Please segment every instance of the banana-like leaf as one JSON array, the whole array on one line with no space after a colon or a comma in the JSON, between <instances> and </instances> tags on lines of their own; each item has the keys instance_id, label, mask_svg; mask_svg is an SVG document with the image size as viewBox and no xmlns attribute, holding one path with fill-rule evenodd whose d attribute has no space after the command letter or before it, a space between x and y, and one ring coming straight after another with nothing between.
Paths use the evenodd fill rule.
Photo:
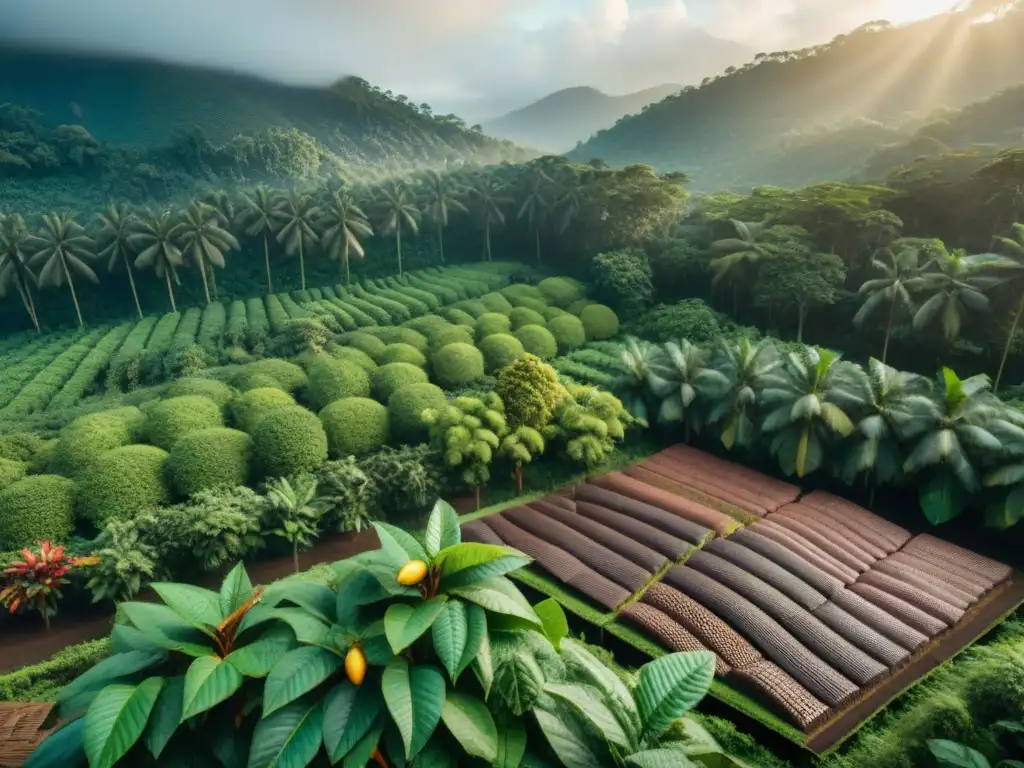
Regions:
<instances>
[{"instance_id":1,"label":"banana-like leaf","mask_svg":"<svg viewBox=\"0 0 1024 768\"><path fill-rule=\"evenodd\" d=\"M138 685L110 685L98 694L90 706L87 714L83 737L84 748L91 768L111 768L130 750L142 735L164 683L163 677L149 678Z\"/></svg>"},{"instance_id":2,"label":"banana-like leaf","mask_svg":"<svg viewBox=\"0 0 1024 768\"><path fill-rule=\"evenodd\" d=\"M320 749L322 740L324 713L321 700L311 704L305 700L298 700L261 719L253 732L247 768L304 768L311 763Z\"/></svg>"},{"instance_id":3,"label":"banana-like leaf","mask_svg":"<svg viewBox=\"0 0 1024 768\"><path fill-rule=\"evenodd\" d=\"M715 663L713 654L706 652L671 653L641 667L635 695L641 718L643 735L648 737L661 735L672 723L698 704L710 688L714 675Z\"/></svg>"},{"instance_id":4,"label":"banana-like leaf","mask_svg":"<svg viewBox=\"0 0 1024 768\"><path fill-rule=\"evenodd\" d=\"M382 692L389 712L401 734L406 758L411 759L423 748L438 725L445 699L445 684L443 675L436 667L421 664L412 667L404 657L394 657L384 670L382 681Z\"/></svg>"},{"instance_id":5,"label":"banana-like leaf","mask_svg":"<svg viewBox=\"0 0 1024 768\"><path fill-rule=\"evenodd\" d=\"M339 654L324 648L305 646L293 650L283 655L267 676L263 698L263 709L264 717L289 704L325 681L341 667L343 660Z\"/></svg>"}]
</instances>

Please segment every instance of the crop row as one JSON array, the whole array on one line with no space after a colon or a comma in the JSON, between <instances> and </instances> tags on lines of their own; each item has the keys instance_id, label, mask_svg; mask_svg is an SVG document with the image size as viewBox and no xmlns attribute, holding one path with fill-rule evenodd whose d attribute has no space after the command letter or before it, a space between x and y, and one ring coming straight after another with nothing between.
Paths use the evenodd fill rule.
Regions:
<instances>
[{"instance_id":1,"label":"crop row","mask_svg":"<svg viewBox=\"0 0 1024 768\"><path fill-rule=\"evenodd\" d=\"M114 355L131 333L135 324L127 323L115 327L102 337L81 362L60 390L47 404L47 410L58 410L75 406L107 368Z\"/></svg>"},{"instance_id":2,"label":"crop row","mask_svg":"<svg viewBox=\"0 0 1024 768\"><path fill-rule=\"evenodd\" d=\"M172 355L176 354L196 343L196 338L204 310L194 307L186 310L182 316L176 328L167 354Z\"/></svg>"},{"instance_id":3,"label":"crop row","mask_svg":"<svg viewBox=\"0 0 1024 768\"><path fill-rule=\"evenodd\" d=\"M6 407L18 394L27 382L44 369L73 343L79 335L79 331L69 331L56 336L40 339L29 348L4 357L4 369L0 377L0 409Z\"/></svg>"},{"instance_id":4,"label":"crop row","mask_svg":"<svg viewBox=\"0 0 1024 768\"><path fill-rule=\"evenodd\" d=\"M199 328L196 338L196 342L210 353L216 354L220 347L227 320L227 311L223 303L217 301L210 304L203 309Z\"/></svg>"}]
</instances>

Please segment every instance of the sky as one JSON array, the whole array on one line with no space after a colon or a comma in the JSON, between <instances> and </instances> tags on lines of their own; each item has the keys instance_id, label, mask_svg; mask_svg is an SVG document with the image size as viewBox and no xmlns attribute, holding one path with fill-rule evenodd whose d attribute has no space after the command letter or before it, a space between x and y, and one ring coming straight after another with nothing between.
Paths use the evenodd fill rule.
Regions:
<instances>
[{"instance_id":1,"label":"sky","mask_svg":"<svg viewBox=\"0 0 1024 768\"><path fill-rule=\"evenodd\" d=\"M750 59L755 52L797 48L826 41L869 20L912 21L947 9L953 0L86 0L0 0L0 40L106 52L127 53L172 61L230 68L289 83L322 84L351 73L444 111L453 110L473 119L494 115L564 87L586 84L616 95L667 82L688 84Z\"/></svg>"}]
</instances>

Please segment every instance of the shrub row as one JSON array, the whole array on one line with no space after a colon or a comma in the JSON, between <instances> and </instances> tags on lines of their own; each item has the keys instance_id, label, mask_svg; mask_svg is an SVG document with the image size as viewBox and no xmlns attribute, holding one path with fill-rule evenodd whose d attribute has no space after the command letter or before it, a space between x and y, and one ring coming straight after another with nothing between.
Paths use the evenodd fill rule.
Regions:
<instances>
[{"instance_id":1,"label":"shrub row","mask_svg":"<svg viewBox=\"0 0 1024 768\"><path fill-rule=\"evenodd\" d=\"M273 294L267 296L265 300L267 317L268 317L270 331L277 333L281 331L290 318L283 306L279 295Z\"/></svg>"},{"instance_id":2,"label":"shrub row","mask_svg":"<svg viewBox=\"0 0 1024 768\"><path fill-rule=\"evenodd\" d=\"M223 342L225 346L240 346L244 344L249 329L246 302L239 300L231 303L228 310L226 323L223 336Z\"/></svg>"},{"instance_id":3,"label":"shrub row","mask_svg":"<svg viewBox=\"0 0 1024 768\"><path fill-rule=\"evenodd\" d=\"M71 346L80 333L76 331L62 334L44 341L41 339L22 355L18 357L0 373L0 410L11 402L28 382Z\"/></svg>"},{"instance_id":4,"label":"shrub row","mask_svg":"<svg viewBox=\"0 0 1024 768\"><path fill-rule=\"evenodd\" d=\"M64 385L48 404L48 409L55 410L70 408L78 403L108 366L114 354L133 330L133 324L129 323L114 328L101 338L96 345L84 358Z\"/></svg>"},{"instance_id":5,"label":"shrub row","mask_svg":"<svg viewBox=\"0 0 1024 768\"><path fill-rule=\"evenodd\" d=\"M270 323L266 305L263 299L259 298L251 298L246 301L246 316L249 334L264 337L270 333Z\"/></svg>"},{"instance_id":6,"label":"shrub row","mask_svg":"<svg viewBox=\"0 0 1024 768\"><path fill-rule=\"evenodd\" d=\"M166 353L171 356L181 352L196 343L196 338L203 313L201 309L193 307L186 310L181 317L173 336L171 344Z\"/></svg>"},{"instance_id":7,"label":"shrub row","mask_svg":"<svg viewBox=\"0 0 1024 768\"><path fill-rule=\"evenodd\" d=\"M216 354L220 347L224 334L227 321L227 310L222 302L216 301L203 308L200 326L196 338L196 342L210 353Z\"/></svg>"}]
</instances>

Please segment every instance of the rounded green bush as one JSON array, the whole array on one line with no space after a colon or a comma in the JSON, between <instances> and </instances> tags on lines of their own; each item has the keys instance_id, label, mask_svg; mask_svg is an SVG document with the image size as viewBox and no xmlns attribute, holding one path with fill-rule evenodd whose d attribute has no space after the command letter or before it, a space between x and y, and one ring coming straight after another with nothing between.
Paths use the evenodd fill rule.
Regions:
<instances>
[{"instance_id":1,"label":"rounded green bush","mask_svg":"<svg viewBox=\"0 0 1024 768\"><path fill-rule=\"evenodd\" d=\"M179 440L170 452L167 464L167 473L172 489L183 498L199 491L219 487L233 487L246 484L251 474L252 439L244 432L226 428L214 428L192 432Z\"/></svg>"},{"instance_id":2,"label":"rounded green bush","mask_svg":"<svg viewBox=\"0 0 1024 768\"><path fill-rule=\"evenodd\" d=\"M309 367L309 396L314 408L318 410L332 402L347 397L364 397L370 394L370 375L366 370L355 363L336 359L327 355L320 355Z\"/></svg>"},{"instance_id":3,"label":"rounded green bush","mask_svg":"<svg viewBox=\"0 0 1024 768\"><path fill-rule=\"evenodd\" d=\"M4 435L0 435L0 458L22 462L30 461L42 447L44 441L39 436L29 432L14 432Z\"/></svg>"},{"instance_id":4,"label":"rounded green bush","mask_svg":"<svg viewBox=\"0 0 1024 768\"><path fill-rule=\"evenodd\" d=\"M130 518L142 511L168 503L170 496L165 476L168 453L160 448L148 445L130 445L107 451L96 458L82 474L77 491L77 505L80 513L96 527L101 528L109 519Z\"/></svg>"},{"instance_id":5,"label":"rounded green bush","mask_svg":"<svg viewBox=\"0 0 1024 768\"><path fill-rule=\"evenodd\" d=\"M381 332L376 336L388 345L397 344L405 344L413 347L422 352L426 352L428 348L428 343L426 335L422 332L412 327L402 326L395 327L392 326L380 328Z\"/></svg>"},{"instance_id":6,"label":"rounded green bush","mask_svg":"<svg viewBox=\"0 0 1024 768\"><path fill-rule=\"evenodd\" d=\"M537 325L526 325L515 331L514 335L521 343L525 351L543 360L550 360L558 355L558 345L555 338L547 328Z\"/></svg>"},{"instance_id":7,"label":"rounded green bush","mask_svg":"<svg viewBox=\"0 0 1024 768\"><path fill-rule=\"evenodd\" d=\"M354 347L337 346L329 350L329 354L336 359L349 362L355 363L368 372L376 369L377 365L373 358L361 350Z\"/></svg>"},{"instance_id":8,"label":"rounded green bush","mask_svg":"<svg viewBox=\"0 0 1024 768\"><path fill-rule=\"evenodd\" d=\"M507 286L501 290L501 294L514 306L522 306L524 301L538 301L546 304L544 296L536 286L520 283Z\"/></svg>"},{"instance_id":9,"label":"rounded green bush","mask_svg":"<svg viewBox=\"0 0 1024 768\"><path fill-rule=\"evenodd\" d=\"M341 336L340 341L344 345L353 347L362 351L375 360L384 350L386 343L379 338L367 332L360 331L346 333Z\"/></svg>"},{"instance_id":10,"label":"rounded green bush","mask_svg":"<svg viewBox=\"0 0 1024 768\"><path fill-rule=\"evenodd\" d=\"M237 395L231 402L228 409L232 424L237 428L247 433L251 434L261 419L267 414L277 409L296 405L294 398L282 390L275 388L258 388Z\"/></svg>"},{"instance_id":11,"label":"rounded green bush","mask_svg":"<svg viewBox=\"0 0 1024 768\"><path fill-rule=\"evenodd\" d=\"M548 308L547 303L541 299L537 299L528 297L524 297L520 299L517 299L516 306L518 307L532 310L542 317Z\"/></svg>"},{"instance_id":12,"label":"rounded green bush","mask_svg":"<svg viewBox=\"0 0 1024 768\"><path fill-rule=\"evenodd\" d=\"M557 317L569 314L566 310L552 306L548 306L542 314L546 322L549 321Z\"/></svg>"},{"instance_id":13,"label":"rounded green bush","mask_svg":"<svg viewBox=\"0 0 1024 768\"><path fill-rule=\"evenodd\" d=\"M586 332L582 322L579 318L571 315L556 318L549 323L548 327L557 342L559 354L565 354L581 347L587 342Z\"/></svg>"},{"instance_id":14,"label":"rounded green bush","mask_svg":"<svg viewBox=\"0 0 1024 768\"><path fill-rule=\"evenodd\" d=\"M501 293L493 292L481 296L478 301L486 307L488 312L504 314L506 315L512 310L514 306L506 296Z\"/></svg>"},{"instance_id":15,"label":"rounded green bush","mask_svg":"<svg viewBox=\"0 0 1024 768\"><path fill-rule=\"evenodd\" d=\"M215 402L205 397L197 395L190 395L163 400L148 411L144 431L149 443L168 451L175 442L187 433L194 430L223 426L221 411Z\"/></svg>"},{"instance_id":16,"label":"rounded green bush","mask_svg":"<svg viewBox=\"0 0 1024 768\"><path fill-rule=\"evenodd\" d=\"M189 377L170 382L165 391L166 397L174 397L190 395L197 395L204 396L213 401L222 408L230 401L234 393L231 387L220 381L205 378Z\"/></svg>"},{"instance_id":17,"label":"rounded green bush","mask_svg":"<svg viewBox=\"0 0 1024 768\"><path fill-rule=\"evenodd\" d=\"M285 389L278 380L265 374L247 372L243 371L231 379L232 385L241 392L245 392L256 389L270 388L274 388L284 392Z\"/></svg>"},{"instance_id":18,"label":"rounded green bush","mask_svg":"<svg viewBox=\"0 0 1024 768\"><path fill-rule=\"evenodd\" d=\"M429 383L420 383L402 387L393 392L387 401L391 431L395 441L400 443L417 444L428 440L428 429L422 418L423 411L427 409L439 409L446 403L445 393L440 387Z\"/></svg>"},{"instance_id":19,"label":"rounded green bush","mask_svg":"<svg viewBox=\"0 0 1024 768\"><path fill-rule=\"evenodd\" d=\"M283 359L275 358L267 358L244 365L243 370L253 374L262 374L275 380L287 391L293 393L304 387L307 382L306 374L300 366Z\"/></svg>"},{"instance_id":20,"label":"rounded green bush","mask_svg":"<svg viewBox=\"0 0 1024 768\"><path fill-rule=\"evenodd\" d=\"M473 315L462 309L455 307L448 307L440 310L440 314L451 323L461 325L473 326L476 321Z\"/></svg>"},{"instance_id":21,"label":"rounded green bush","mask_svg":"<svg viewBox=\"0 0 1024 768\"><path fill-rule=\"evenodd\" d=\"M374 398L382 403L386 403L391 395L400 388L414 384L425 383L429 381L427 373L421 368L409 363L397 362L381 366L372 376L372 390Z\"/></svg>"},{"instance_id":22,"label":"rounded green bush","mask_svg":"<svg viewBox=\"0 0 1024 768\"><path fill-rule=\"evenodd\" d=\"M552 277L541 281L536 287L547 302L561 308L566 308L574 302L585 297L585 291L583 286L573 279L564 277Z\"/></svg>"},{"instance_id":23,"label":"rounded green bush","mask_svg":"<svg viewBox=\"0 0 1024 768\"><path fill-rule=\"evenodd\" d=\"M23 478L26 474L29 466L27 463L0 458L0 492L1 492Z\"/></svg>"},{"instance_id":24,"label":"rounded green bush","mask_svg":"<svg viewBox=\"0 0 1024 768\"><path fill-rule=\"evenodd\" d=\"M428 339L432 332L442 327L449 325L449 321L440 315L432 314L428 314L409 320L402 324L404 328L417 332Z\"/></svg>"},{"instance_id":25,"label":"rounded green bush","mask_svg":"<svg viewBox=\"0 0 1024 768\"><path fill-rule=\"evenodd\" d=\"M490 374L510 364L525 354L524 346L516 337L506 334L496 334L487 337L479 343L478 347L484 356L486 372Z\"/></svg>"},{"instance_id":26,"label":"rounded green bush","mask_svg":"<svg viewBox=\"0 0 1024 768\"><path fill-rule=\"evenodd\" d=\"M599 304L595 304L587 307L583 310L579 318L584 327L588 341L610 339L617 335L619 330L619 320L615 312L609 307Z\"/></svg>"},{"instance_id":27,"label":"rounded green bush","mask_svg":"<svg viewBox=\"0 0 1024 768\"><path fill-rule=\"evenodd\" d=\"M343 458L349 456L362 456L382 448L389 440L389 418L388 409L380 403L368 398L347 398L332 403L320 412L320 419L326 432L330 455L334 458Z\"/></svg>"},{"instance_id":28,"label":"rounded green bush","mask_svg":"<svg viewBox=\"0 0 1024 768\"><path fill-rule=\"evenodd\" d=\"M54 475L32 475L16 482L0 493L0 550L11 550L33 545L37 541L48 541L59 543L73 531L73 509L76 484L72 480Z\"/></svg>"},{"instance_id":29,"label":"rounded green bush","mask_svg":"<svg viewBox=\"0 0 1024 768\"><path fill-rule=\"evenodd\" d=\"M441 386L450 389L454 389L465 386L483 377L485 372L485 365L483 355L477 348L468 343L455 343L444 347L434 353L431 359L433 369L436 379Z\"/></svg>"},{"instance_id":30,"label":"rounded green bush","mask_svg":"<svg viewBox=\"0 0 1024 768\"><path fill-rule=\"evenodd\" d=\"M327 460L327 438L321 423L315 414L299 406L286 406L271 411L260 420L253 431L253 453L255 468L261 477L288 477L318 469Z\"/></svg>"},{"instance_id":31,"label":"rounded green bush","mask_svg":"<svg viewBox=\"0 0 1024 768\"><path fill-rule=\"evenodd\" d=\"M534 310L524 306L520 306L513 309L509 316L512 329L516 330L524 326L531 325L536 325L545 326L545 320L542 314Z\"/></svg>"},{"instance_id":32,"label":"rounded green bush","mask_svg":"<svg viewBox=\"0 0 1024 768\"><path fill-rule=\"evenodd\" d=\"M472 344L474 340L474 335L473 330L465 326L455 325L449 324L432 332L428 337L431 352L433 352L451 344L461 343L468 344Z\"/></svg>"},{"instance_id":33,"label":"rounded green bush","mask_svg":"<svg viewBox=\"0 0 1024 768\"><path fill-rule=\"evenodd\" d=\"M595 301L588 299L580 299L573 302L565 308L571 315L579 316L585 308L596 303Z\"/></svg>"},{"instance_id":34,"label":"rounded green bush","mask_svg":"<svg viewBox=\"0 0 1024 768\"><path fill-rule=\"evenodd\" d=\"M426 366L427 362L426 356L417 348L408 344L402 343L395 343L387 346L379 361L381 365L385 365L393 363L407 363L421 368Z\"/></svg>"},{"instance_id":35,"label":"rounded green bush","mask_svg":"<svg viewBox=\"0 0 1024 768\"><path fill-rule=\"evenodd\" d=\"M476 321L475 326L475 334L477 341L493 334L503 334L508 333L511 329L511 321L509 316L501 313L489 313L480 316Z\"/></svg>"},{"instance_id":36,"label":"rounded green bush","mask_svg":"<svg viewBox=\"0 0 1024 768\"><path fill-rule=\"evenodd\" d=\"M492 311L481 299L473 299L462 302L460 302L455 306L460 310L464 311L473 317L478 318L482 315Z\"/></svg>"},{"instance_id":37,"label":"rounded green bush","mask_svg":"<svg viewBox=\"0 0 1024 768\"><path fill-rule=\"evenodd\" d=\"M139 408L130 406L86 415L78 418L61 431L51 462L52 471L73 478L84 470L94 458L108 450L130 444L139 438L146 418Z\"/></svg>"}]
</instances>

